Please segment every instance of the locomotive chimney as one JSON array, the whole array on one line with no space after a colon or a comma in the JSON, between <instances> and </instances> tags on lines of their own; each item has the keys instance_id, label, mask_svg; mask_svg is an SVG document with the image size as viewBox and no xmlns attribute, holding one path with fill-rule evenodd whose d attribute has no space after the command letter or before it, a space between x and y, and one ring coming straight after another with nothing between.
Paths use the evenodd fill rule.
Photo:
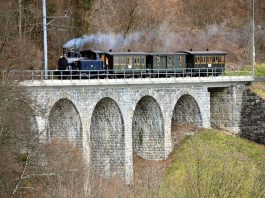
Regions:
<instances>
[{"instance_id":1,"label":"locomotive chimney","mask_svg":"<svg viewBox=\"0 0 265 198\"><path fill-rule=\"evenodd\" d=\"M189 50L192 51L192 48Z\"/></svg>"},{"instance_id":2,"label":"locomotive chimney","mask_svg":"<svg viewBox=\"0 0 265 198\"><path fill-rule=\"evenodd\" d=\"M67 52L66 48L63 48L63 56L65 56Z\"/></svg>"},{"instance_id":3,"label":"locomotive chimney","mask_svg":"<svg viewBox=\"0 0 265 198\"><path fill-rule=\"evenodd\" d=\"M128 53L129 52L132 50L128 49Z\"/></svg>"},{"instance_id":4,"label":"locomotive chimney","mask_svg":"<svg viewBox=\"0 0 265 198\"><path fill-rule=\"evenodd\" d=\"M206 50L207 51L209 51L208 47Z\"/></svg>"},{"instance_id":5,"label":"locomotive chimney","mask_svg":"<svg viewBox=\"0 0 265 198\"><path fill-rule=\"evenodd\" d=\"M109 49L109 52L112 52L112 49Z\"/></svg>"}]
</instances>

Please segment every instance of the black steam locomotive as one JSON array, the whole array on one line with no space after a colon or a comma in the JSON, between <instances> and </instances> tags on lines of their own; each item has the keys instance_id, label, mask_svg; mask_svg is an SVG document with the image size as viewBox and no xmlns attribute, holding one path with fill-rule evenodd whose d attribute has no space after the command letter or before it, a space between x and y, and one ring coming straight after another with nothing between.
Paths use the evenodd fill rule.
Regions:
<instances>
[{"instance_id":1,"label":"black steam locomotive","mask_svg":"<svg viewBox=\"0 0 265 198\"><path fill-rule=\"evenodd\" d=\"M205 76L212 75L217 76L224 73L225 67L225 57L228 53L221 51L183 51L168 53L156 53L132 52L129 50L126 52L99 51L87 50L78 51L74 50L66 52L64 48L64 56L58 60L58 73L66 78L68 75L77 76L77 73L81 77L93 78L93 76L110 77L128 76L132 75L137 76L141 75L142 77L151 76L151 77L172 75L179 76Z\"/></svg>"}]
</instances>

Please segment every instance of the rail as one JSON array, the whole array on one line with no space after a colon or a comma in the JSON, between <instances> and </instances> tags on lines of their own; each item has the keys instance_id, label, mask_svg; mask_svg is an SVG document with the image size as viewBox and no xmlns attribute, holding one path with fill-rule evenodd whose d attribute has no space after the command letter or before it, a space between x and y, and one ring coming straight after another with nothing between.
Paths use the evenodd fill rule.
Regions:
<instances>
[{"instance_id":1,"label":"rail","mask_svg":"<svg viewBox=\"0 0 265 198\"><path fill-rule=\"evenodd\" d=\"M1 73L1 78L11 80L37 80L41 81L46 80L65 80L100 79L116 79L139 78L175 78L200 77L204 78L217 76L221 77L226 76L238 76L236 77L245 76L251 76L251 71L244 70L240 70L234 71L233 70L227 71L223 68L181 68L177 69L134 69L112 70L76 70L49 70L47 78L45 79L45 70L12 70L8 71L2 70Z\"/></svg>"}]
</instances>

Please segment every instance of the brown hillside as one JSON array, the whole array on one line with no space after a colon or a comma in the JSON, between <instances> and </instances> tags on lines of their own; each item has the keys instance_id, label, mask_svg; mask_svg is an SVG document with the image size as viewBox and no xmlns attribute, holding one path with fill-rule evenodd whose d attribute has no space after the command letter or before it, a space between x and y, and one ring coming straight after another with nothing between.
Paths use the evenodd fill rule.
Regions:
<instances>
[{"instance_id":1,"label":"brown hillside","mask_svg":"<svg viewBox=\"0 0 265 198\"><path fill-rule=\"evenodd\" d=\"M230 1L226 0L221 1L217 0L146 0L114 0L110 1L104 0L47 0L47 16L63 16L65 11L70 18L55 20L49 27L48 36L48 40L50 67L55 67L58 57L62 51L62 47L69 39L92 33L109 33L111 32L123 34L125 37L132 33L136 32L141 33L141 39L136 42L131 42L128 47L133 50L148 51L157 51L186 50L191 48L195 50L203 50L207 48L213 50L224 50L229 52L229 61L234 62L240 65L244 65L250 62L250 49L251 33L250 29L251 1L247 0ZM21 4L16 0L7 0L0 3L0 52L1 60L0 65L2 69L8 65L8 68L42 68L43 45L42 40L42 5L41 1L26 0L21 0ZM255 0L255 14L257 27L256 32L256 38L257 58L258 62L265 62L265 5L263 0ZM86 46L107 50L111 46L105 45L100 45L94 42ZM115 49L122 49L123 46L119 46ZM59 29L65 31L55 31ZM33 62L31 57L35 57Z\"/></svg>"}]
</instances>

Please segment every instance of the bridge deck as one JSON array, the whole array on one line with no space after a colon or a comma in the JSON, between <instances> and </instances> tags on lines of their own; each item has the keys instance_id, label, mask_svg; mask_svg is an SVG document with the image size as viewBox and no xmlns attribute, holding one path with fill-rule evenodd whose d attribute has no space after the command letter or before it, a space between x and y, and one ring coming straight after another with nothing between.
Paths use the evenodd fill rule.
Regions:
<instances>
[{"instance_id":1,"label":"bridge deck","mask_svg":"<svg viewBox=\"0 0 265 198\"><path fill-rule=\"evenodd\" d=\"M30 80L21 82L21 85L26 86L40 87L53 86L111 86L144 86L170 84L174 84L181 87L184 86L196 86L219 87L228 87L232 85L239 84L246 84L255 80L253 76L219 76L215 77L214 76L210 77L191 77L175 78L177 77L171 78L136 78L114 79L95 79L83 80L85 79L79 80L41 80L43 81L37 80Z\"/></svg>"}]
</instances>

